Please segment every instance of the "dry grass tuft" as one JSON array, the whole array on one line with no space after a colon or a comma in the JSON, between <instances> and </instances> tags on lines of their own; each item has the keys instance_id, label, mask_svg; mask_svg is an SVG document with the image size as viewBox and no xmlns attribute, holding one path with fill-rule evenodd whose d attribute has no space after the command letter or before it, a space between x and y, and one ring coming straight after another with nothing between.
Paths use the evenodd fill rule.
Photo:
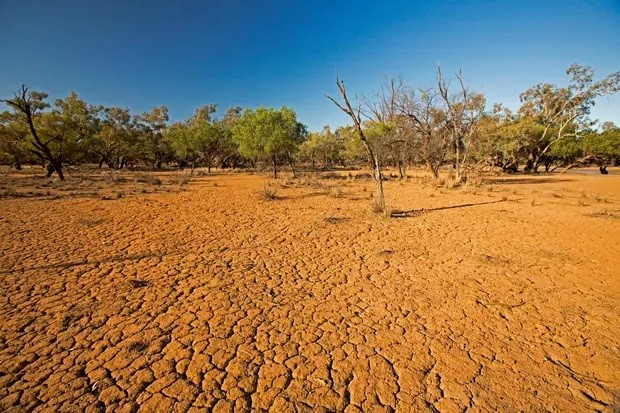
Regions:
<instances>
[{"instance_id":1,"label":"dry grass tuft","mask_svg":"<svg viewBox=\"0 0 620 413\"><path fill-rule=\"evenodd\" d=\"M587 214L587 216L598 218L613 219L620 219L620 211L618 210L603 209L603 210L596 211L591 213Z\"/></svg>"},{"instance_id":2,"label":"dry grass tuft","mask_svg":"<svg viewBox=\"0 0 620 413\"><path fill-rule=\"evenodd\" d=\"M478 174L470 174L472 175L467 175L464 180L463 186L466 187L478 188L483 186L484 184L484 179Z\"/></svg>"},{"instance_id":3,"label":"dry grass tuft","mask_svg":"<svg viewBox=\"0 0 620 413\"><path fill-rule=\"evenodd\" d=\"M273 186L265 185L263 189L259 191L259 195L262 200L265 201L271 201L276 200L279 198L278 194L278 190L274 187Z\"/></svg>"},{"instance_id":4,"label":"dry grass tuft","mask_svg":"<svg viewBox=\"0 0 620 413\"><path fill-rule=\"evenodd\" d=\"M11 198L18 197L19 195L17 191L14 187L10 186L6 187L4 187L0 188L0 198Z\"/></svg>"},{"instance_id":5,"label":"dry grass tuft","mask_svg":"<svg viewBox=\"0 0 620 413\"><path fill-rule=\"evenodd\" d=\"M329 188L327 192L327 195L333 198L341 198L345 197L346 194L344 190L338 187L334 186L333 186Z\"/></svg>"}]
</instances>

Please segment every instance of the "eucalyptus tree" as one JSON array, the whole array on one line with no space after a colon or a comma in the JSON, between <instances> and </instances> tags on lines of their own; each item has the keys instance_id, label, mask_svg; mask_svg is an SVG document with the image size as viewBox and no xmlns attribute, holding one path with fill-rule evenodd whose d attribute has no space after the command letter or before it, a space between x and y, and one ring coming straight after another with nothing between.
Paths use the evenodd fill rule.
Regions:
<instances>
[{"instance_id":1,"label":"eucalyptus tree","mask_svg":"<svg viewBox=\"0 0 620 413\"><path fill-rule=\"evenodd\" d=\"M305 138L306 131L304 126L298 121L295 113L292 109L285 107L278 109L260 107L254 110L245 109L233 128L233 140L238 146L240 155L255 161L260 160L271 162L274 178L277 178L278 164L284 161L292 163L292 156L296 151Z\"/></svg>"},{"instance_id":2,"label":"eucalyptus tree","mask_svg":"<svg viewBox=\"0 0 620 413\"><path fill-rule=\"evenodd\" d=\"M22 170L22 163L32 159L31 153L28 151L29 146L23 138L24 135L21 131L22 128L11 112L5 111L0 114L0 160L2 163L11 164L14 169L18 170Z\"/></svg>"},{"instance_id":3,"label":"eucalyptus tree","mask_svg":"<svg viewBox=\"0 0 620 413\"><path fill-rule=\"evenodd\" d=\"M51 107L46 101L48 94L40 92L31 91L23 84L19 91L15 93L13 98L1 100L12 110L3 114L4 134L13 140L13 147L27 150L48 165L47 174L48 178L54 173L58 174L59 179L64 180L63 167L66 161L73 162L80 160L84 152L85 140L94 133L98 108L92 107L82 100L73 91L64 99L56 99L53 110L45 110Z\"/></svg>"},{"instance_id":4,"label":"eucalyptus tree","mask_svg":"<svg viewBox=\"0 0 620 413\"><path fill-rule=\"evenodd\" d=\"M221 168L229 166L232 162L233 167L239 162L240 158L238 151L238 145L233 140L233 130L242 113L242 108L238 106L231 106L226 111L221 119L216 122L221 128L223 133L221 143L219 159Z\"/></svg>"},{"instance_id":5,"label":"eucalyptus tree","mask_svg":"<svg viewBox=\"0 0 620 413\"><path fill-rule=\"evenodd\" d=\"M305 161L310 163L314 167L319 163L324 168L331 167L338 163L342 163L342 159L344 147L344 143L341 137L337 134L331 131L330 126L324 126L321 132L309 132L307 138L300 147L300 157Z\"/></svg>"},{"instance_id":6,"label":"eucalyptus tree","mask_svg":"<svg viewBox=\"0 0 620 413\"><path fill-rule=\"evenodd\" d=\"M531 149L528 155L526 171L536 172L545 159L553 145L562 140L575 135L590 125L588 117L597 97L614 94L620 90L620 71L615 72L598 81L594 81L594 71L591 67L574 64L565 71L570 78L568 85L560 87L547 83L540 83L530 88L521 94L522 105L519 111L519 116L531 118L542 127L542 132Z\"/></svg>"},{"instance_id":7,"label":"eucalyptus tree","mask_svg":"<svg viewBox=\"0 0 620 413\"><path fill-rule=\"evenodd\" d=\"M103 116L99 123L97 130L90 139L89 146L94 153L98 156L100 168L105 162L110 169L122 169L127 163L129 157L135 154L137 143L137 131L135 121L131 114L129 109L117 107L107 107L102 110Z\"/></svg>"},{"instance_id":8,"label":"eucalyptus tree","mask_svg":"<svg viewBox=\"0 0 620 413\"><path fill-rule=\"evenodd\" d=\"M164 131L169 120L168 107L163 106L153 107L150 112L144 112L135 119L137 126L141 132L141 150L143 158L152 165L152 169L160 169L163 163L171 158L172 150L168 142L164 137Z\"/></svg>"}]
</instances>

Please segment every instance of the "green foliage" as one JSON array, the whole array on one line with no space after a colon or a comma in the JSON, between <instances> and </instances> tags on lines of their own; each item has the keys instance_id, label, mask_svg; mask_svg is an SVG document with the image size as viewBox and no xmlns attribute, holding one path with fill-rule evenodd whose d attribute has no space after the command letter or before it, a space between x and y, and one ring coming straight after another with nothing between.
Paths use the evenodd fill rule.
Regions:
<instances>
[{"instance_id":1,"label":"green foliage","mask_svg":"<svg viewBox=\"0 0 620 413\"><path fill-rule=\"evenodd\" d=\"M304 126L298 122L294 111L284 106L278 110L269 108L260 107L255 110L246 109L238 120L233 130L233 140L239 147L239 153L244 157L256 160L270 161L274 169L274 175L277 175L277 163L285 160L292 160L292 155L296 153L300 144L305 140L307 133Z\"/></svg>"},{"instance_id":2,"label":"green foliage","mask_svg":"<svg viewBox=\"0 0 620 413\"><path fill-rule=\"evenodd\" d=\"M299 152L300 159L313 165L319 164L323 167L330 167L338 163L342 163L342 155L344 148L344 143L342 139L338 134L331 132L329 126L325 126L321 132L317 133L309 133L306 140L300 145Z\"/></svg>"},{"instance_id":3,"label":"green foliage","mask_svg":"<svg viewBox=\"0 0 620 413\"><path fill-rule=\"evenodd\" d=\"M210 170L218 157L222 159L232 156L236 151L236 147L232 141L232 132L231 127L236 121L238 109L234 108L229 109L221 121L213 119L211 114L215 113L216 105L210 104L199 107L191 118L184 122L178 122L170 126L164 133L165 141L169 144L178 160L182 163L186 163L192 166L203 164Z\"/></svg>"},{"instance_id":4,"label":"green foliage","mask_svg":"<svg viewBox=\"0 0 620 413\"><path fill-rule=\"evenodd\" d=\"M600 165L606 165L612 163L613 160L620 160L620 129L616 128L614 129L608 129L598 133L591 133L584 136L583 143L583 151L588 155L598 160Z\"/></svg>"}]
</instances>

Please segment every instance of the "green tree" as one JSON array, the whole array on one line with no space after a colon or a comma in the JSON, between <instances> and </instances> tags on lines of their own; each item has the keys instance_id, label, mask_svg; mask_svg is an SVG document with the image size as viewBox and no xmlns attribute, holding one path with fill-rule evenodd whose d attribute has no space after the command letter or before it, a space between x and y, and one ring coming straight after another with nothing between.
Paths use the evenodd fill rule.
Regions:
<instances>
[{"instance_id":1,"label":"green tree","mask_svg":"<svg viewBox=\"0 0 620 413\"><path fill-rule=\"evenodd\" d=\"M172 149L166 139L164 139L164 131L169 120L168 112L168 108L162 105L154 108L149 112L145 112L135 119L141 135L141 151L145 161L151 163L153 169L160 169L163 162L167 161L172 155Z\"/></svg>"},{"instance_id":2,"label":"green tree","mask_svg":"<svg viewBox=\"0 0 620 413\"><path fill-rule=\"evenodd\" d=\"M180 164L188 164L192 168L198 165L206 165L209 172L218 159L222 160L231 156L236 152L236 148L232 141L232 126L235 122L240 109L236 107L229 109L222 120L217 120L212 117L218 105L208 104L199 107L189 119L183 122L178 122L170 126L164 133L165 140L170 145Z\"/></svg>"},{"instance_id":3,"label":"green tree","mask_svg":"<svg viewBox=\"0 0 620 413\"><path fill-rule=\"evenodd\" d=\"M128 108L111 107L103 109L103 118L100 122L96 132L89 141L89 148L99 157L99 166L105 163L112 169L122 169L126 164L128 159L131 155L135 155L135 150L137 133L136 126Z\"/></svg>"},{"instance_id":4,"label":"green tree","mask_svg":"<svg viewBox=\"0 0 620 413\"><path fill-rule=\"evenodd\" d=\"M56 172L60 180L64 180L63 165L63 145L64 137L60 134L55 134L52 125L50 112L43 111L50 106L45 100L49 97L46 93L31 91L23 84L19 91L15 93L13 98L0 100L8 106L12 111L9 116L10 122L14 125L13 132L16 139L25 143L30 151L43 161L48 163L48 169L47 178Z\"/></svg>"},{"instance_id":5,"label":"green tree","mask_svg":"<svg viewBox=\"0 0 620 413\"><path fill-rule=\"evenodd\" d=\"M238 146L233 140L233 129L241 115L242 109L238 106L233 106L227 109L223 117L217 123L222 129L223 132L220 149L220 165L222 168L226 167L232 162L233 169L238 161L239 161Z\"/></svg>"},{"instance_id":6,"label":"green tree","mask_svg":"<svg viewBox=\"0 0 620 413\"><path fill-rule=\"evenodd\" d=\"M540 133L535 142L528 142L529 150L526 171L537 172L540 165L544 162L552 146L559 141L578 134L581 129L588 126L588 115L597 98L604 95L609 95L620 91L620 71L613 73L598 81L594 81L594 72L591 67L573 64L566 70L571 79L566 87L560 87L547 83L542 83L534 86L521 94L522 105L519 111L519 116L531 118L542 128Z\"/></svg>"},{"instance_id":7,"label":"green tree","mask_svg":"<svg viewBox=\"0 0 620 413\"><path fill-rule=\"evenodd\" d=\"M614 127L608 125L605 129L600 132L595 132L585 135L583 141L583 152L597 162L599 169L602 174L607 174L607 167L620 159L620 128Z\"/></svg>"},{"instance_id":8,"label":"green tree","mask_svg":"<svg viewBox=\"0 0 620 413\"><path fill-rule=\"evenodd\" d=\"M30 160L31 156L28 150L29 145L23 138L25 132L21 131L22 127L15 119L12 113L5 111L0 114L0 162L5 163L9 163L17 170L21 170L23 162Z\"/></svg>"},{"instance_id":9,"label":"green tree","mask_svg":"<svg viewBox=\"0 0 620 413\"><path fill-rule=\"evenodd\" d=\"M255 110L246 109L238 120L233 130L233 141L239 145L239 153L243 156L251 159L268 161L272 164L274 177L277 178L277 171L278 163L284 161L292 162L292 155L297 151L298 147L305 137L305 127L297 121L295 112L291 108L283 107L278 110L269 108L260 107Z\"/></svg>"},{"instance_id":10,"label":"green tree","mask_svg":"<svg viewBox=\"0 0 620 413\"><path fill-rule=\"evenodd\" d=\"M299 156L305 161L311 163L313 167L319 162L324 169L330 167L338 163L342 163L344 146L344 143L339 136L331 131L329 126L324 126L323 130L317 133L313 132L309 133L306 140L300 146Z\"/></svg>"}]
</instances>

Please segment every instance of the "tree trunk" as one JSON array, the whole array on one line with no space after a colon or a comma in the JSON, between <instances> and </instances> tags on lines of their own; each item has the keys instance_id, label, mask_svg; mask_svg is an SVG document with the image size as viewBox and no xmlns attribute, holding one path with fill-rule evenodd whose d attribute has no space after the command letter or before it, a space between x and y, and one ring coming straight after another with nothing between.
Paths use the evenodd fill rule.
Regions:
<instances>
[{"instance_id":1,"label":"tree trunk","mask_svg":"<svg viewBox=\"0 0 620 413\"><path fill-rule=\"evenodd\" d=\"M289 161L289 164L292 172L293 178L296 178L296 172L294 168L294 164L291 158Z\"/></svg>"},{"instance_id":2,"label":"tree trunk","mask_svg":"<svg viewBox=\"0 0 620 413\"><path fill-rule=\"evenodd\" d=\"M14 161L12 165L15 170L22 170L22 167L20 162L18 156L14 156Z\"/></svg>"},{"instance_id":3,"label":"tree trunk","mask_svg":"<svg viewBox=\"0 0 620 413\"><path fill-rule=\"evenodd\" d=\"M458 139L457 139L455 143L455 176L456 182L460 182L461 177L460 164L460 147Z\"/></svg>"},{"instance_id":4,"label":"tree trunk","mask_svg":"<svg viewBox=\"0 0 620 413\"><path fill-rule=\"evenodd\" d=\"M383 186L383 182L381 170L379 160L377 156L374 152L365 138L361 140L368 154L371 165L372 172L373 178L376 184L376 188L377 202L381 210L385 210L385 202Z\"/></svg>"},{"instance_id":5,"label":"tree trunk","mask_svg":"<svg viewBox=\"0 0 620 413\"><path fill-rule=\"evenodd\" d=\"M427 162L427 166L432 174L434 178L438 178L439 176L438 172L439 168L440 167Z\"/></svg>"},{"instance_id":6,"label":"tree trunk","mask_svg":"<svg viewBox=\"0 0 620 413\"><path fill-rule=\"evenodd\" d=\"M62 168L62 164L59 162L53 162L52 165L54 170L57 174L60 180L64 180L65 179L64 174Z\"/></svg>"},{"instance_id":7,"label":"tree trunk","mask_svg":"<svg viewBox=\"0 0 620 413\"><path fill-rule=\"evenodd\" d=\"M274 179L277 179L277 160L275 154L273 157L272 155L273 169Z\"/></svg>"},{"instance_id":8,"label":"tree trunk","mask_svg":"<svg viewBox=\"0 0 620 413\"><path fill-rule=\"evenodd\" d=\"M49 178L53 175L54 172L56 172L60 180L64 180L64 174L62 170L62 164L55 162L49 162L47 165L47 170L46 177Z\"/></svg>"}]
</instances>

